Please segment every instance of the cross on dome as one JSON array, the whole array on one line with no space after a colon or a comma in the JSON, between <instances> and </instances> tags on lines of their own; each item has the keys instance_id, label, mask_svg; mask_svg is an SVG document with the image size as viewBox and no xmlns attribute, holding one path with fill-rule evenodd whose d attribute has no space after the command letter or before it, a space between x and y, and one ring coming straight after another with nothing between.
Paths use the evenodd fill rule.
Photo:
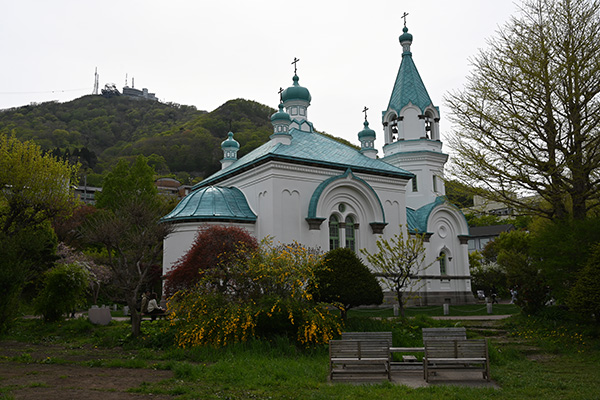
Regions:
<instances>
[{"instance_id":1,"label":"cross on dome","mask_svg":"<svg viewBox=\"0 0 600 400\"><path fill-rule=\"evenodd\" d=\"M294 60L291 64L295 65L294 66L294 74L298 73L297 72L297 62L300 61L300 60L295 57L294 56Z\"/></svg>"},{"instance_id":2,"label":"cross on dome","mask_svg":"<svg viewBox=\"0 0 600 400\"><path fill-rule=\"evenodd\" d=\"M361 111L364 112L365 116L365 121L367 121L367 112L369 109L365 106L363 110Z\"/></svg>"},{"instance_id":3,"label":"cross on dome","mask_svg":"<svg viewBox=\"0 0 600 400\"><path fill-rule=\"evenodd\" d=\"M404 12L402 16L400 17L404 19L404 27L406 27L406 17L410 14L405 12Z\"/></svg>"}]
</instances>

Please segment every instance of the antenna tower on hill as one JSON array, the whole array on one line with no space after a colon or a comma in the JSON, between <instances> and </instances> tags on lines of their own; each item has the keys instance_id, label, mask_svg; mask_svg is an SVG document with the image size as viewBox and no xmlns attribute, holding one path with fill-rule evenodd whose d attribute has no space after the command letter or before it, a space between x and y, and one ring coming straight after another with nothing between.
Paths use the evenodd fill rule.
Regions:
<instances>
[{"instance_id":1,"label":"antenna tower on hill","mask_svg":"<svg viewBox=\"0 0 600 400\"><path fill-rule=\"evenodd\" d=\"M94 87L92 95L98 95L99 93L99 76L97 72L97 66L95 69Z\"/></svg>"}]
</instances>

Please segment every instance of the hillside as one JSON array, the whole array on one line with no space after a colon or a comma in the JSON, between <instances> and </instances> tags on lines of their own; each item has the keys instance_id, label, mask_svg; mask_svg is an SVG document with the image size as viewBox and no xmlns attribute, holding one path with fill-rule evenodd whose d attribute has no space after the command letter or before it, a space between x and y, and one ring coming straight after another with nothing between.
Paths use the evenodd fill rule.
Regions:
<instances>
[{"instance_id":1,"label":"hillside","mask_svg":"<svg viewBox=\"0 0 600 400\"><path fill-rule=\"evenodd\" d=\"M221 151L220 144L226 137L229 130L233 131L241 145L239 156L242 156L267 140L272 131L269 117L276 110L255 102L241 99L229 101L212 112L200 111L191 106L132 99L124 96L108 98L88 95L66 103L51 102L14 108L0 112L0 132L13 133L21 140L33 140L46 150L58 156L81 162L83 166L82 175L87 175L88 184L100 184L102 174L120 159L135 157L140 154L147 156L159 174L177 176L180 180L200 179L211 174L220 168Z\"/></svg>"}]
</instances>

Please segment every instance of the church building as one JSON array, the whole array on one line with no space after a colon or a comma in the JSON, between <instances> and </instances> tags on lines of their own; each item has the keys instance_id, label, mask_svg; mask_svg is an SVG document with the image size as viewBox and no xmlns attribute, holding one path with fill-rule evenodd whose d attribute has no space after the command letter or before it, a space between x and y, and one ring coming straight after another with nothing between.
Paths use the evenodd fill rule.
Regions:
<instances>
[{"instance_id":1,"label":"church building","mask_svg":"<svg viewBox=\"0 0 600 400\"><path fill-rule=\"evenodd\" d=\"M245 228L259 240L268 235L281 244L296 242L325 251L339 247L349 247L361 257L360 248L375 253L378 238L390 239L402 229L425 234L426 264L431 266L419 272L414 305L428 305L445 303L460 304L472 302L467 244L469 229L463 214L445 199L443 172L448 155L443 153L439 127L439 108L433 105L412 58L411 47L413 37L405 26L399 40L402 47L402 60L387 108L382 114L384 144L382 158L374 146L376 133L369 125L366 114L363 128L358 134L360 151L315 132L308 115L311 98L309 90L301 85L295 70L292 85L282 92L278 111L271 116L273 131L269 141L241 158L236 157L240 146L231 131L222 144L222 169L193 187L190 193L162 220L175 223L175 231L164 240L163 273L168 272L176 261L188 251L200 227L208 225L233 225Z\"/></svg>"}]
</instances>

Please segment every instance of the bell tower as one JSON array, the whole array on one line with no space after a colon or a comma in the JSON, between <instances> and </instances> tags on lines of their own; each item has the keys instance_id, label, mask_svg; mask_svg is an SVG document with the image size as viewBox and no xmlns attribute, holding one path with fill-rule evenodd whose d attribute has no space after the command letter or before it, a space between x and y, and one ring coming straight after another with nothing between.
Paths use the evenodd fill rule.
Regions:
<instances>
[{"instance_id":1,"label":"bell tower","mask_svg":"<svg viewBox=\"0 0 600 400\"><path fill-rule=\"evenodd\" d=\"M408 32L405 19L403 33L399 38L402 49L402 59L387 109L382 114L382 120L384 131L383 161L412 172L415 176L407 189L407 206L416 209L426 204L434 202L437 197L445 195L443 171L448 155L442 152L442 145L439 127L440 116L439 109L432 102L412 58L411 46L414 36Z\"/></svg>"}]
</instances>

